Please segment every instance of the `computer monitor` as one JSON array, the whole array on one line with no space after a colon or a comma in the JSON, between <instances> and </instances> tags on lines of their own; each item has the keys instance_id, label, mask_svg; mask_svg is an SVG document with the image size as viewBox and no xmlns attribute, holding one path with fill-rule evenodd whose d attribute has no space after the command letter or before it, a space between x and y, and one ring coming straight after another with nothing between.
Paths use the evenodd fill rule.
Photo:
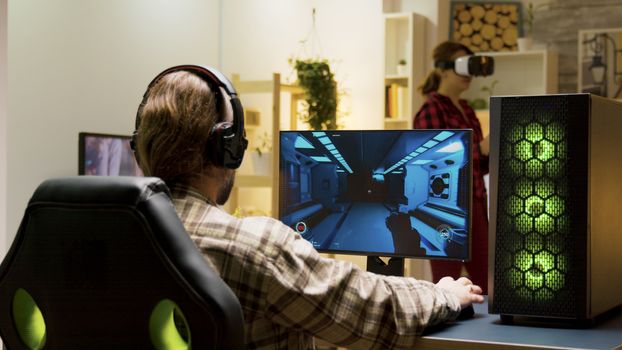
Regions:
<instances>
[{"instance_id":1,"label":"computer monitor","mask_svg":"<svg viewBox=\"0 0 622 350\"><path fill-rule=\"evenodd\" d=\"M470 216L472 185L472 130L427 130L337 131L281 131L280 138L279 216L281 220L299 233L320 252L395 257L465 260L470 259Z\"/></svg>"},{"instance_id":2,"label":"computer monitor","mask_svg":"<svg viewBox=\"0 0 622 350\"><path fill-rule=\"evenodd\" d=\"M79 135L79 166L78 164L79 175L93 175L116 176L120 175L133 176L142 176L142 172L137 164L129 143L130 136L81 132Z\"/></svg>"}]
</instances>

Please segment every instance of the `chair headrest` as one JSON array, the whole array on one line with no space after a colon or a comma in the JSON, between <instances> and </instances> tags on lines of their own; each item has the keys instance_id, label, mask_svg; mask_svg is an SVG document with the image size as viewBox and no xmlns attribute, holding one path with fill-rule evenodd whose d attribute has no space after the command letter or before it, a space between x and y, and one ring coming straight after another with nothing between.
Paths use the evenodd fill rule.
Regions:
<instances>
[{"instance_id":1,"label":"chair headrest","mask_svg":"<svg viewBox=\"0 0 622 350\"><path fill-rule=\"evenodd\" d=\"M76 176L60 178L50 179L43 182L36 190L28 204L51 202L60 202L70 204L87 204L91 203L106 204L117 204L135 205L143 201L156 194L163 193L170 198L171 196L168 188L161 179L153 177L138 177L120 176L116 177L102 176Z\"/></svg>"}]
</instances>

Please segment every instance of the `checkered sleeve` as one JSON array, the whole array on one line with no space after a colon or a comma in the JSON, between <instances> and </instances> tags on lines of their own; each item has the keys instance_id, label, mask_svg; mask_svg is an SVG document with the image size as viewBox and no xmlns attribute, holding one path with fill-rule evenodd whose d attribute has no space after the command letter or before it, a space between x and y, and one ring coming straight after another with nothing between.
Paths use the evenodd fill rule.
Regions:
<instances>
[{"instance_id":1,"label":"checkered sleeve","mask_svg":"<svg viewBox=\"0 0 622 350\"><path fill-rule=\"evenodd\" d=\"M381 276L362 270L352 263L324 258L303 238L284 225L275 225L274 229L281 230L273 237L286 237L280 244L279 254L267 265L270 271L266 316L274 322L315 336L336 345L357 349L411 348L425 327L454 319L458 315L460 307L457 297L447 293L429 282L408 278Z\"/></svg>"}]
</instances>

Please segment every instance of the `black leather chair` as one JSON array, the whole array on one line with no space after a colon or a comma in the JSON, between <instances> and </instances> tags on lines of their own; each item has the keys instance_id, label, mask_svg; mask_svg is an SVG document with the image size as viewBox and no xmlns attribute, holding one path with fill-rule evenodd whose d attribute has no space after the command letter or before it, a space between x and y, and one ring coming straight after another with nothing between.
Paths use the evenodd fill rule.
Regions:
<instances>
[{"instance_id":1,"label":"black leather chair","mask_svg":"<svg viewBox=\"0 0 622 350\"><path fill-rule=\"evenodd\" d=\"M36 190L30 201L16 237L0 268L0 335L8 349L90 349L94 348L117 349L170 349L240 349L244 347L244 325L241 307L235 295L208 265L187 234L172 205L168 189L162 181L156 178L116 177L71 177L45 181Z\"/></svg>"}]
</instances>

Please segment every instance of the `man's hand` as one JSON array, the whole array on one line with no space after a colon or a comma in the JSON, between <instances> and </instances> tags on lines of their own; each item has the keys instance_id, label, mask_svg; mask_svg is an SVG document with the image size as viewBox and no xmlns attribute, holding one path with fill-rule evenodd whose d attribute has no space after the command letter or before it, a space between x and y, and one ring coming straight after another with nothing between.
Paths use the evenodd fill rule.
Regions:
<instances>
[{"instance_id":1,"label":"man's hand","mask_svg":"<svg viewBox=\"0 0 622 350\"><path fill-rule=\"evenodd\" d=\"M436 285L436 286L449 292L457 296L460 302L461 307L464 308L474 303L483 303L484 298L481 294L482 290L479 286L475 285L466 277L462 277L456 280L450 277L443 277Z\"/></svg>"}]
</instances>

